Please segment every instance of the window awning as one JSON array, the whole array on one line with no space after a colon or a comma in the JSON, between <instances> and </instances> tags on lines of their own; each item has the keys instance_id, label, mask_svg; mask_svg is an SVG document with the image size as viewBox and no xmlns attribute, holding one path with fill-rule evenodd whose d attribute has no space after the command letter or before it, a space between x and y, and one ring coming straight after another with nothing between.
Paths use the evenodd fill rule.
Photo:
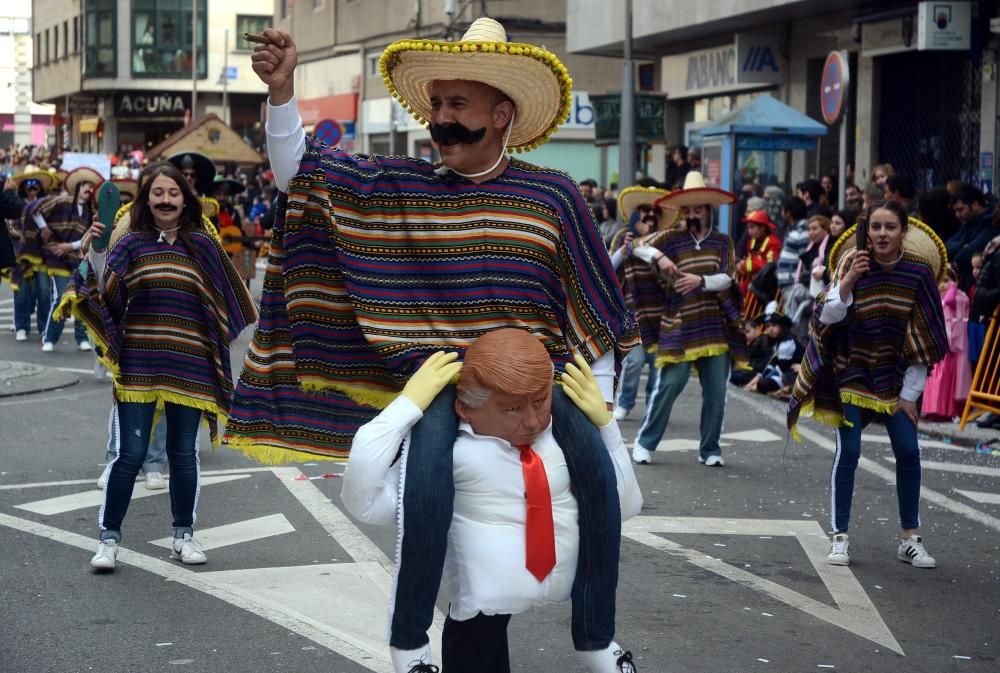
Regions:
<instances>
[{"instance_id":1,"label":"window awning","mask_svg":"<svg viewBox=\"0 0 1000 673\"><path fill-rule=\"evenodd\" d=\"M79 128L80 133L96 133L101 125L101 117L85 117L80 119Z\"/></svg>"}]
</instances>

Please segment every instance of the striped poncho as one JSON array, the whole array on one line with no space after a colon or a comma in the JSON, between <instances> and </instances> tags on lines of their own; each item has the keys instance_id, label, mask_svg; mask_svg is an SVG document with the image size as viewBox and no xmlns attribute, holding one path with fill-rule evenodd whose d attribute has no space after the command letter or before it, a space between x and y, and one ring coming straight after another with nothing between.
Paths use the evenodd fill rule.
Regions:
<instances>
[{"instance_id":1,"label":"striped poncho","mask_svg":"<svg viewBox=\"0 0 1000 673\"><path fill-rule=\"evenodd\" d=\"M739 291L735 284L721 292L713 292L700 288L687 295L674 291L666 292L660 321L657 366L661 367L678 362L693 361L701 358L730 352L733 368L746 368L748 360L747 344L743 333ZM723 273L733 276L735 272L734 246L730 237L715 230L698 244L687 231L674 231L661 240L656 247L675 263L680 272L704 275Z\"/></svg>"},{"instance_id":2,"label":"striped poncho","mask_svg":"<svg viewBox=\"0 0 1000 673\"><path fill-rule=\"evenodd\" d=\"M38 200L25 209L32 218L37 215L43 216L51 235L47 243L71 243L80 240L91 224L93 216L88 206L81 210L74 198L68 195L53 195ZM57 255L43 247L43 258L49 275L69 277L79 264L80 259L77 252L62 256Z\"/></svg>"},{"instance_id":3,"label":"striped poncho","mask_svg":"<svg viewBox=\"0 0 1000 673\"><path fill-rule=\"evenodd\" d=\"M799 416L814 416L822 422L839 426L843 420L843 404L854 404L867 414L894 414L906 369L913 364L932 365L942 359L949 349L939 292L934 273L924 260L907 252L894 268L887 271L875 263L853 288L853 302L844 321L831 325L823 325L819 320L825 295L820 296L813 318L813 334L807 347L789 404L787 423L794 435ZM845 258L831 283L835 288L849 268L849 258Z\"/></svg>"},{"instance_id":4,"label":"striped poncho","mask_svg":"<svg viewBox=\"0 0 1000 673\"><path fill-rule=\"evenodd\" d=\"M44 262L44 254L43 245L39 229L31 216L31 207L43 199L37 199L32 202L26 202L20 215L9 228L14 245L17 262L11 274L10 281L12 289L17 291L21 285L29 281L37 273L47 274L47 269Z\"/></svg>"},{"instance_id":5,"label":"striped poncho","mask_svg":"<svg viewBox=\"0 0 1000 673\"><path fill-rule=\"evenodd\" d=\"M595 222L576 184L565 175L513 160L499 177L477 184L424 162L405 158L352 156L310 138L285 202L280 200L264 284L261 319L245 361L227 428L227 441L262 461L281 462L306 456L346 457L355 431L389 403L428 354L438 350L464 349L481 334L499 327L523 327L538 335L560 370L578 350L590 361L615 348L622 353L637 342L635 322L626 307Z\"/></svg>"},{"instance_id":6,"label":"striped poncho","mask_svg":"<svg viewBox=\"0 0 1000 673\"><path fill-rule=\"evenodd\" d=\"M641 341L643 349L655 351L658 347L660 325L667 293L671 290L661 279L650 263L630 255L622 263L618 271L626 304L635 315L638 323ZM636 245L650 245L655 246L668 235L669 231L658 231L650 234L638 240ZM613 250L617 249L627 229L623 229L614 236L610 247Z\"/></svg>"},{"instance_id":7,"label":"striped poncho","mask_svg":"<svg viewBox=\"0 0 1000 673\"><path fill-rule=\"evenodd\" d=\"M127 402L171 402L226 416L230 410L233 389L229 345L257 316L251 297L216 240L200 230L189 235L190 248L179 238L172 244L160 240L155 232L132 231L121 238L107 255L104 292L100 291L92 268L85 280L78 271L60 303L60 313L71 305L74 315L83 320L98 345L100 355L115 374L115 399Z\"/></svg>"}]
</instances>

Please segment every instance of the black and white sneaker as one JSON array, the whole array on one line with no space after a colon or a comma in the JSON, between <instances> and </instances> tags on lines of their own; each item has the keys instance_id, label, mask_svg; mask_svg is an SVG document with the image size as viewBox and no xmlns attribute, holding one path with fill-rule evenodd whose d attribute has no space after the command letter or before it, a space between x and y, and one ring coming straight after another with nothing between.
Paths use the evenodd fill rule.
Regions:
<instances>
[{"instance_id":1,"label":"black and white sneaker","mask_svg":"<svg viewBox=\"0 0 1000 673\"><path fill-rule=\"evenodd\" d=\"M931 569L936 568L936 560L928 554L922 543L922 536L913 536L909 538L902 540L897 552L897 558L901 561L909 563L915 567L920 568Z\"/></svg>"}]
</instances>

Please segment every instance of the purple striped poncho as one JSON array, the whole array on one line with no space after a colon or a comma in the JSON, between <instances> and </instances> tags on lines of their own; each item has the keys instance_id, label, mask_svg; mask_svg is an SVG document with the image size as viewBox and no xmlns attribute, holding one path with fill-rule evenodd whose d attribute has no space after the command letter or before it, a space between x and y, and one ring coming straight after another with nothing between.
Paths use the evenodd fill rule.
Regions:
<instances>
[{"instance_id":1,"label":"purple striped poncho","mask_svg":"<svg viewBox=\"0 0 1000 673\"><path fill-rule=\"evenodd\" d=\"M355 430L389 402L427 355L437 350L463 349L483 333L499 327L523 327L538 335L560 370L578 350L590 361L609 351L624 352L638 341L635 322L625 303L592 214L575 183L568 176L514 160L499 177L477 184L448 172L441 176L430 163L405 158L353 156L310 138L283 208L278 210L262 300L262 317L244 365L227 431L228 442L269 463L294 460L302 454L345 457Z\"/></svg>"},{"instance_id":2,"label":"purple striped poncho","mask_svg":"<svg viewBox=\"0 0 1000 673\"><path fill-rule=\"evenodd\" d=\"M934 273L925 261L907 252L895 267L888 271L875 264L853 287L853 301L844 320L832 326L819 323L824 296L820 297L813 319L813 334L807 347L788 407L787 425L794 432L800 416L815 416L819 421L839 426L843 419L843 403L854 404L867 413L894 414L906 369L913 364L932 365L942 359L949 349L939 292ZM832 284L837 285L849 266L845 263Z\"/></svg>"}]
</instances>

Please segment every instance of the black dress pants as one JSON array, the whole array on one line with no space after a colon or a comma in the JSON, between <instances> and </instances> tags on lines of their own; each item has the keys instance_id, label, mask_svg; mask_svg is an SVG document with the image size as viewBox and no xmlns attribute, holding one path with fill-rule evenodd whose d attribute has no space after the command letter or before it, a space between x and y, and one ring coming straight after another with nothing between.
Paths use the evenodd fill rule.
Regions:
<instances>
[{"instance_id":1,"label":"black dress pants","mask_svg":"<svg viewBox=\"0 0 1000 673\"><path fill-rule=\"evenodd\" d=\"M478 613L474 618L462 621L453 620L450 616L446 617L442 635L442 673L510 673L510 666L507 635L507 627L511 618L510 614L488 615Z\"/></svg>"}]
</instances>

